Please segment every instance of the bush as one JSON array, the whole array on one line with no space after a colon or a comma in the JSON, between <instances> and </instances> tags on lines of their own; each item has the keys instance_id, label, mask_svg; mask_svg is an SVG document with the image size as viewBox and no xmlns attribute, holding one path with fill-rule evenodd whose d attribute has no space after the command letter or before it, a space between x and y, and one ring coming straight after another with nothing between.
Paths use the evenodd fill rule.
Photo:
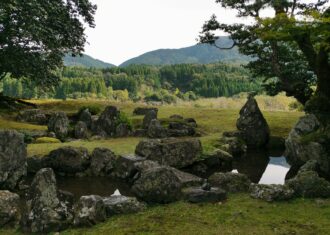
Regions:
<instances>
[{"instance_id":1,"label":"bush","mask_svg":"<svg viewBox=\"0 0 330 235\"><path fill-rule=\"evenodd\" d=\"M95 105L86 105L88 106L83 106L79 109L78 114L79 116L81 112L87 109L89 110L89 111L92 115L96 115L100 113L101 112L101 108L99 106Z\"/></svg>"},{"instance_id":2,"label":"bush","mask_svg":"<svg viewBox=\"0 0 330 235\"><path fill-rule=\"evenodd\" d=\"M121 124L126 124L128 126L129 130L133 130L133 126L132 122L124 112L120 112L119 119L116 120L116 126L117 126Z\"/></svg>"}]
</instances>

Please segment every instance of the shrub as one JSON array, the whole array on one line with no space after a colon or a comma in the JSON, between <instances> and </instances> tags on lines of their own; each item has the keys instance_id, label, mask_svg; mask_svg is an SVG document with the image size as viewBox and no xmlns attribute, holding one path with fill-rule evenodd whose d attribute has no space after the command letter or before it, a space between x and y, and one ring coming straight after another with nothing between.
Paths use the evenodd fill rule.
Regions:
<instances>
[{"instance_id":1,"label":"shrub","mask_svg":"<svg viewBox=\"0 0 330 235\"><path fill-rule=\"evenodd\" d=\"M83 106L79 109L78 114L79 114L83 111L87 109L89 110L89 111L92 115L96 115L100 113L101 112L101 108L99 106L95 105L85 105L87 106Z\"/></svg>"},{"instance_id":2,"label":"shrub","mask_svg":"<svg viewBox=\"0 0 330 235\"><path fill-rule=\"evenodd\" d=\"M121 124L126 124L128 126L129 130L132 130L133 129L133 125L132 122L124 112L120 112L119 118L116 121L116 126L120 125Z\"/></svg>"}]
</instances>

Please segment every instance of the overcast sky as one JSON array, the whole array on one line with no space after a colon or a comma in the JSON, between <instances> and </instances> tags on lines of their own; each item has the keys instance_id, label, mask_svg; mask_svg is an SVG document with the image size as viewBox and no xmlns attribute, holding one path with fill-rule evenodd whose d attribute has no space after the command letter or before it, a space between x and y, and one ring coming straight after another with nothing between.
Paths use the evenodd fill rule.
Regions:
<instances>
[{"instance_id":1,"label":"overcast sky","mask_svg":"<svg viewBox=\"0 0 330 235\"><path fill-rule=\"evenodd\" d=\"M236 22L235 13L229 10L222 9L220 5L215 3L215 0L91 0L99 6L96 15L96 28L92 29L87 29L88 41L90 43L86 45L86 53L98 59L118 65L127 60L140 55L146 52L162 48L178 48L190 46L196 44L196 39L204 22L209 19L214 12L222 22L227 23Z\"/></svg>"}]
</instances>

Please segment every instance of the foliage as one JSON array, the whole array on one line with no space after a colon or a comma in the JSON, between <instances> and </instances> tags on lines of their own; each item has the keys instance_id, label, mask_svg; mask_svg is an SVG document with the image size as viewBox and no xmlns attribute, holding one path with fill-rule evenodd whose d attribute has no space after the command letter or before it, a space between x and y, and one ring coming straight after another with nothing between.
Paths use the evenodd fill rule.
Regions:
<instances>
[{"instance_id":1,"label":"foliage","mask_svg":"<svg viewBox=\"0 0 330 235\"><path fill-rule=\"evenodd\" d=\"M41 0L29 1L3 0L0 4L0 78L3 78L9 72L13 78L18 78L25 77L32 80L43 87L52 85L57 83L59 79L57 71L63 64L62 59L65 54L70 52L74 55L80 54L84 49L86 38L84 31L86 26L94 27L94 14L96 10L96 6L86 0L47 1Z\"/></svg>"},{"instance_id":2,"label":"foliage","mask_svg":"<svg viewBox=\"0 0 330 235\"><path fill-rule=\"evenodd\" d=\"M330 48L329 20L330 14L330 9L328 4L328 0L322 1L312 1L307 3L294 0L274 1L270 1L264 0L260 1L216 0L216 2L227 8L237 10L239 17L252 17L254 20L252 24L237 24L229 25L219 23L214 15L210 20L204 24L200 38L200 42L210 43L217 46L215 41L219 38L215 35L215 31L222 30L230 34L233 42L230 48L238 46L241 53L251 56L256 59L251 61L247 67L256 75L263 77L267 81L266 88L273 93L280 91L286 91L289 96L293 96L299 100L303 105L312 97L312 91L310 87L316 80L317 88L315 96L327 97L329 101L330 73L330 62L329 58ZM261 14L264 9L272 9L275 14L271 17L261 17ZM329 111L329 105L327 109L321 111Z\"/></svg>"},{"instance_id":3,"label":"foliage","mask_svg":"<svg viewBox=\"0 0 330 235\"><path fill-rule=\"evenodd\" d=\"M92 115L96 115L100 113L101 111L101 107L97 105L92 104L88 104L90 105L87 105L80 107L78 113L78 117L84 110L88 109L91 114Z\"/></svg>"},{"instance_id":4,"label":"foliage","mask_svg":"<svg viewBox=\"0 0 330 235\"><path fill-rule=\"evenodd\" d=\"M128 125L126 126L130 129L128 130L133 130L133 127L132 120L128 117L126 113L122 112L121 111L119 117L116 121L116 126L121 125L119 124L123 124Z\"/></svg>"},{"instance_id":5,"label":"foliage","mask_svg":"<svg viewBox=\"0 0 330 235\"><path fill-rule=\"evenodd\" d=\"M217 63L218 64L200 65L187 64L156 67L157 66L136 65L123 68L112 68L104 69L73 67L67 67L61 72L62 79L58 86L54 87L46 92L38 87L34 82L27 79L17 80L8 77L3 80L3 93L8 96L20 97L29 99L34 98L47 98L68 99L91 98L114 99L122 101L133 100L138 100L143 98L147 101L156 101L168 103L176 102L177 98L185 100L196 100L199 96L204 97L219 97L224 96L229 97L241 92L256 91L261 91L261 86L259 81L251 81L249 72L240 66Z\"/></svg>"}]
</instances>

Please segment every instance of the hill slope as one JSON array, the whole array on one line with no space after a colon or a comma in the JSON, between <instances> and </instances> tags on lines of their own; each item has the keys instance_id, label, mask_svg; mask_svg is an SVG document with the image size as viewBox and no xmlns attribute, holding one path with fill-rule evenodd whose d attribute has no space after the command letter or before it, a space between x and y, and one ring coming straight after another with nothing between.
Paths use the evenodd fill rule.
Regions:
<instances>
[{"instance_id":1,"label":"hill slope","mask_svg":"<svg viewBox=\"0 0 330 235\"><path fill-rule=\"evenodd\" d=\"M119 65L123 67L133 64L165 65L176 64L190 63L205 64L217 62L222 61L227 61L246 62L250 60L250 58L239 53L237 47L229 50L221 50L213 46L206 44L202 44L185 48L177 49L162 49L149 52L135 58L133 58ZM217 44L223 47L231 46L231 40L227 37L222 37L218 40Z\"/></svg>"},{"instance_id":2,"label":"hill slope","mask_svg":"<svg viewBox=\"0 0 330 235\"><path fill-rule=\"evenodd\" d=\"M75 66L86 67L105 68L115 67L115 65L101 61L102 60L95 59L85 54L81 57L77 56L78 57L73 57L69 55L66 55L64 58L64 65L67 66Z\"/></svg>"}]
</instances>

